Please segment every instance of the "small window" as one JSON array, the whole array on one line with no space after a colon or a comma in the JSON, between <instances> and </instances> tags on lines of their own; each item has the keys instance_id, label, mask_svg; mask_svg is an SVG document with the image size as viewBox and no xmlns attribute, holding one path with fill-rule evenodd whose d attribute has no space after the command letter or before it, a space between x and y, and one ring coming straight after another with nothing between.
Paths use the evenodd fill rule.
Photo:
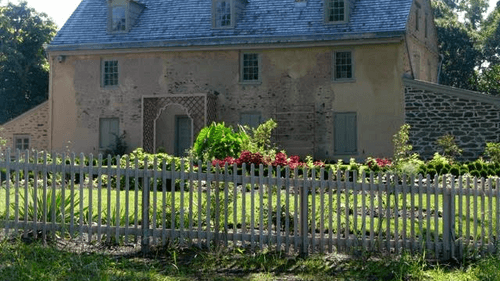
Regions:
<instances>
[{"instance_id":1,"label":"small window","mask_svg":"<svg viewBox=\"0 0 500 281\"><path fill-rule=\"evenodd\" d=\"M259 54L255 53L243 53L241 59L241 81L244 82L259 82L260 80L260 58Z\"/></svg>"},{"instance_id":2,"label":"small window","mask_svg":"<svg viewBox=\"0 0 500 281\"><path fill-rule=\"evenodd\" d=\"M261 123L261 113L259 112L254 112L248 113L241 113L240 116L240 125L247 126L253 128L257 128Z\"/></svg>"},{"instance_id":3,"label":"small window","mask_svg":"<svg viewBox=\"0 0 500 281\"><path fill-rule=\"evenodd\" d=\"M117 60L104 60L102 64L102 86L105 87L115 86L118 85L118 79L119 75L118 62Z\"/></svg>"},{"instance_id":4,"label":"small window","mask_svg":"<svg viewBox=\"0 0 500 281\"><path fill-rule=\"evenodd\" d=\"M229 0L215 0L214 3L214 8L213 12L214 20L214 27L219 28L227 27L231 27L232 25L232 21L231 1Z\"/></svg>"},{"instance_id":5,"label":"small window","mask_svg":"<svg viewBox=\"0 0 500 281\"><path fill-rule=\"evenodd\" d=\"M116 141L119 136L119 118L101 118L99 121L99 146L101 150L113 149L116 143Z\"/></svg>"},{"instance_id":6,"label":"small window","mask_svg":"<svg viewBox=\"0 0 500 281\"><path fill-rule=\"evenodd\" d=\"M419 16L420 12L419 10L421 9L417 8L415 11L415 30L418 31L419 29Z\"/></svg>"},{"instance_id":7,"label":"small window","mask_svg":"<svg viewBox=\"0 0 500 281\"><path fill-rule=\"evenodd\" d=\"M428 36L428 14L425 15L424 28L425 38L429 37Z\"/></svg>"},{"instance_id":8,"label":"small window","mask_svg":"<svg viewBox=\"0 0 500 281\"><path fill-rule=\"evenodd\" d=\"M357 120L356 113L334 113L334 153L338 155L352 155L357 153Z\"/></svg>"},{"instance_id":9,"label":"small window","mask_svg":"<svg viewBox=\"0 0 500 281\"><path fill-rule=\"evenodd\" d=\"M112 17L111 22L111 31L116 32L126 31L127 30L126 21L126 7L124 6L114 6L116 7L112 7L112 11L111 13Z\"/></svg>"},{"instance_id":10,"label":"small window","mask_svg":"<svg viewBox=\"0 0 500 281\"><path fill-rule=\"evenodd\" d=\"M14 138L14 147L17 151L17 149L22 150L26 150L30 148L30 139L29 135L15 135Z\"/></svg>"},{"instance_id":11,"label":"small window","mask_svg":"<svg viewBox=\"0 0 500 281\"><path fill-rule=\"evenodd\" d=\"M326 2L326 21L329 22L342 22L346 21L346 10L347 12L345 0L325 0Z\"/></svg>"},{"instance_id":12,"label":"small window","mask_svg":"<svg viewBox=\"0 0 500 281\"><path fill-rule=\"evenodd\" d=\"M349 80L353 79L353 71L352 52L348 51L341 51L339 52L334 52L334 70L333 68L334 76L334 80Z\"/></svg>"}]
</instances>

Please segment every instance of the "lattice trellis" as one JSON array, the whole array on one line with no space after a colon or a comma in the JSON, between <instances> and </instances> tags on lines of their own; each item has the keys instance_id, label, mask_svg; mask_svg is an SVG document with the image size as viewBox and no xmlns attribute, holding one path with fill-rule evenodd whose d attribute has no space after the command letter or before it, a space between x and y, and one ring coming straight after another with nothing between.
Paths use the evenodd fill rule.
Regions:
<instances>
[{"instance_id":1,"label":"lattice trellis","mask_svg":"<svg viewBox=\"0 0 500 281\"><path fill-rule=\"evenodd\" d=\"M199 95L173 96L153 97L143 98L143 147L145 151L152 153L154 152L154 139L155 135L154 128L154 124L163 109L170 105L177 104L182 106L186 109L188 114L193 119L193 133L195 138L200 130L207 124L215 120L216 114L216 96L209 94L201 94Z\"/></svg>"}]
</instances>

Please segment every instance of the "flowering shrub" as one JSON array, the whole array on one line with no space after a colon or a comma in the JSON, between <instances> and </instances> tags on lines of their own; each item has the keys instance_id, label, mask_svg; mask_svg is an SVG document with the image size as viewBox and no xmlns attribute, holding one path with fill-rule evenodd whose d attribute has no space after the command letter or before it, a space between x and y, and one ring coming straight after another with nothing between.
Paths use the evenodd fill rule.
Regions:
<instances>
[{"instance_id":1,"label":"flowering shrub","mask_svg":"<svg viewBox=\"0 0 500 281\"><path fill-rule=\"evenodd\" d=\"M391 168L392 166L392 162L390 159L384 158L373 158L369 157L368 159L367 157L366 165L368 165L369 169L373 171L375 171Z\"/></svg>"},{"instance_id":2,"label":"flowering shrub","mask_svg":"<svg viewBox=\"0 0 500 281\"><path fill-rule=\"evenodd\" d=\"M300 161L300 157L296 155L288 157L284 152L277 153L274 160L268 158L264 158L259 152L255 153L252 153L248 151L243 151L237 159L231 157L227 157L222 160L216 159L211 162L213 166L219 165L221 167L227 163L229 165L237 164L240 168L244 162L249 166L253 163L256 167L261 164L267 165L271 165L275 167L279 166L284 167L288 166L291 169L306 167L312 168L315 167L325 167L325 163L321 161L310 162L306 163Z\"/></svg>"}]
</instances>

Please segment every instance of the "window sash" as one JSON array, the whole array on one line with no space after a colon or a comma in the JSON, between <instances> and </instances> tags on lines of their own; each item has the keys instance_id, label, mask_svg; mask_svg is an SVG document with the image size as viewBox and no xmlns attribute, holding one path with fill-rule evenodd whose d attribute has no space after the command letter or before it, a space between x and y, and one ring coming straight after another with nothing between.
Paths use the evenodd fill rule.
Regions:
<instances>
[{"instance_id":1,"label":"window sash","mask_svg":"<svg viewBox=\"0 0 500 281\"><path fill-rule=\"evenodd\" d=\"M229 0L225 0L227 1L215 1L215 5L214 16L215 27L230 27L232 23L231 20L231 1Z\"/></svg>"},{"instance_id":2,"label":"window sash","mask_svg":"<svg viewBox=\"0 0 500 281\"><path fill-rule=\"evenodd\" d=\"M116 7L112 7L112 13L111 30L115 32L116 31L126 31L126 7L124 6L114 6Z\"/></svg>"},{"instance_id":3,"label":"window sash","mask_svg":"<svg viewBox=\"0 0 500 281\"><path fill-rule=\"evenodd\" d=\"M116 60L108 60L103 62L103 75L102 82L104 87L110 86L114 86L118 85L118 76L119 72L118 65L118 61Z\"/></svg>"},{"instance_id":4,"label":"window sash","mask_svg":"<svg viewBox=\"0 0 500 281\"><path fill-rule=\"evenodd\" d=\"M242 57L242 64L243 62L242 71L242 81L259 81L260 77L259 72L259 54L253 53L245 53Z\"/></svg>"},{"instance_id":5,"label":"window sash","mask_svg":"<svg viewBox=\"0 0 500 281\"><path fill-rule=\"evenodd\" d=\"M342 52L335 52L334 58L335 62L334 67L334 76L335 80L352 79L353 77L353 69L352 56L352 52L348 51L344 51Z\"/></svg>"},{"instance_id":6,"label":"window sash","mask_svg":"<svg viewBox=\"0 0 500 281\"><path fill-rule=\"evenodd\" d=\"M346 21L346 5L345 0L326 0L327 2L326 9L327 7L326 17L328 22L341 22Z\"/></svg>"},{"instance_id":7,"label":"window sash","mask_svg":"<svg viewBox=\"0 0 500 281\"><path fill-rule=\"evenodd\" d=\"M30 138L26 136L15 136L14 139L15 149L24 150L30 149L29 148L30 142Z\"/></svg>"}]
</instances>

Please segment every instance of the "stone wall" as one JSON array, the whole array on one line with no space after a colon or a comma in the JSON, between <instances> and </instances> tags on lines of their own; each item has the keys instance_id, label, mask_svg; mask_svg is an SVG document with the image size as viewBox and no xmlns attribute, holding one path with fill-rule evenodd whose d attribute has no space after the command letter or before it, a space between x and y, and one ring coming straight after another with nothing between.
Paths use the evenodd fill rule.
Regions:
<instances>
[{"instance_id":1,"label":"stone wall","mask_svg":"<svg viewBox=\"0 0 500 281\"><path fill-rule=\"evenodd\" d=\"M464 150L460 160L473 160L483 155L486 142L500 142L500 98L478 93L435 84L418 81L411 81L405 80L405 122L411 126L410 137L414 151L419 153L424 158L429 158L439 149L436 143L436 139L446 134L454 134L458 146Z\"/></svg>"},{"instance_id":2,"label":"stone wall","mask_svg":"<svg viewBox=\"0 0 500 281\"><path fill-rule=\"evenodd\" d=\"M30 141L29 140L30 149L45 150L49 149L49 102L45 102L4 124L0 125L1 130L0 133L0 137L7 139L7 147L15 149L13 142L15 136L19 136L28 137Z\"/></svg>"}]
</instances>

